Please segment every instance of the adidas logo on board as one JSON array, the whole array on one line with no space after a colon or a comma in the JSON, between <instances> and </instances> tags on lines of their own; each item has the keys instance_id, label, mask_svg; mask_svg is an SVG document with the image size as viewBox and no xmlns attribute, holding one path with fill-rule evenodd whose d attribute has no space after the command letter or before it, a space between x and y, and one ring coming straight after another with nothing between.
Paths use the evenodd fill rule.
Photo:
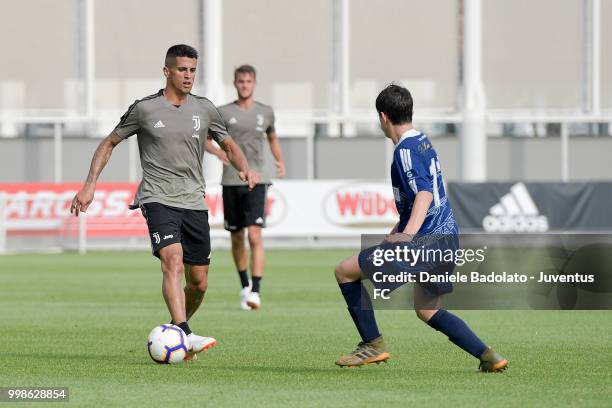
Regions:
<instances>
[{"instance_id":1,"label":"adidas logo on board","mask_svg":"<svg viewBox=\"0 0 612 408\"><path fill-rule=\"evenodd\" d=\"M539 212L525 185L521 181L510 188L510 192L501 197L500 201L489 209L489 214L483 220L482 224L485 231L490 232L547 232L549 227L547 217L539 214Z\"/></svg>"}]
</instances>

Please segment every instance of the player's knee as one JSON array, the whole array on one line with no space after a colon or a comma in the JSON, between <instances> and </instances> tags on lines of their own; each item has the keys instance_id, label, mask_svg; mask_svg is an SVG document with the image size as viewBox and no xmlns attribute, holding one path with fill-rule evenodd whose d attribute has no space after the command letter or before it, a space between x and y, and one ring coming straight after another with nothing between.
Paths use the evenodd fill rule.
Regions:
<instances>
[{"instance_id":1,"label":"player's knee","mask_svg":"<svg viewBox=\"0 0 612 408\"><path fill-rule=\"evenodd\" d=\"M423 309L416 309L415 312L418 318L422 321L426 323L427 323L432 316L436 311L435 310Z\"/></svg>"},{"instance_id":2,"label":"player's knee","mask_svg":"<svg viewBox=\"0 0 612 408\"><path fill-rule=\"evenodd\" d=\"M253 230L249 230L248 237L250 246L259 246L263 244L262 236L261 235L261 231Z\"/></svg>"},{"instance_id":3,"label":"player's knee","mask_svg":"<svg viewBox=\"0 0 612 408\"><path fill-rule=\"evenodd\" d=\"M202 279L202 280L190 282L190 287L191 285L192 289L203 293L206 292L207 288L208 288L208 284L206 279Z\"/></svg>"},{"instance_id":4,"label":"player's knee","mask_svg":"<svg viewBox=\"0 0 612 408\"><path fill-rule=\"evenodd\" d=\"M198 290L201 292L206 292L208 285L207 281L203 280L205 281L200 282L197 286Z\"/></svg>"},{"instance_id":5,"label":"player's knee","mask_svg":"<svg viewBox=\"0 0 612 408\"><path fill-rule=\"evenodd\" d=\"M237 246L244 245L244 233L242 229L241 230L234 232L231 233L231 237L232 245Z\"/></svg>"},{"instance_id":6,"label":"player's knee","mask_svg":"<svg viewBox=\"0 0 612 408\"><path fill-rule=\"evenodd\" d=\"M339 281L343 280L346 276L346 272L344 268L342 262L335 267L334 271L336 279Z\"/></svg>"},{"instance_id":7,"label":"player's knee","mask_svg":"<svg viewBox=\"0 0 612 408\"><path fill-rule=\"evenodd\" d=\"M169 275L176 276L181 276L183 272L183 261L181 253L173 253L162 256L162 269L164 273Z\"/></svg>"}]
</instances>

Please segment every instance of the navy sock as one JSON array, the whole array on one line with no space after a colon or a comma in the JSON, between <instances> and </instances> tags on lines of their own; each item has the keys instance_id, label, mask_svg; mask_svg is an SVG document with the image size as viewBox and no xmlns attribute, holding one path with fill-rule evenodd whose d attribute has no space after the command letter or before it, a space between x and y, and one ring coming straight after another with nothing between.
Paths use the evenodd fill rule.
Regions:
<instances>
[{"instance_id":1,"label":"navy sock","mask_svg":"<svg viewBox=\"0 0 612 408\"><path fill-rule=\"evenodd\" d=\"M348 310L361 337L364 342L370 341L380 336L371 302L369 297L362 285L361 280L351 282L338 284L348 306Z\"/></svg>"},{"instance_id":2,"label":"navy sock","mask_svg":"<svg viewBox=\"0 0 612 408\"><path fill-rule=\"evenodd\" d=\"M260 292L260 284L262 277L253 276L252 279L252 287L251 292Z\"/></svg>"},{"instance_id":3,"label":"navy sock","mask_svg":"<svg viewBox=\"0 0 612 408\"><path fill-rule=\"evenodd\" d=\"M192 333L192 332L189 327L188 323L185 321L186 322L179 323L177 326L181 328L186 335L188 335Z\"/></svg>"},{"instance_id":4,"label":"navy sock","mask_svg":"<svg viewBox=\"0 0 612 408\"><path fill-rule=\"evenodd\" d=\"M443 333L456 345L477 358L481 356L486 349L486 345L476 336L463 320L451 313L443 309L439 309L430 319L427 324L436 330Z\"/></svg>"},{"instance_id":5,"label":"navy sock","mask_svg":"<svg viewBox=\"0 0 612 408\"><path fill-rule=\"evenodd\" d=\"M242 288L248 287L249 286L249 282L247 272L247 270L241 270L243 271L238 271L239 276Z\"/></svg>"}]
</instances>

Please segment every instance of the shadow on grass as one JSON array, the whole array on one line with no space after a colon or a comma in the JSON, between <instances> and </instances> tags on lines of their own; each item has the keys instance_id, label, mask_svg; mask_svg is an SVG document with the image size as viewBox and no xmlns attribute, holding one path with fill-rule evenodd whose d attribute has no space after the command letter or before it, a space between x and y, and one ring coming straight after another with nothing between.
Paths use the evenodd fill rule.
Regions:
<instances>
[{"instance_id":1,"label":"shadow on grass","mask_svg":"<svg viewBox=\"0 0 612 408\"><path fill-rule=\"evenodd\" d=\"M135 352L129 352L129 356L125 356L100 353L101 354L83 353L76 354L66 353L54 353L46 352L44 353L16 353L12 356L19 359L46 360L50 360L73 361L77 360L84 361L91 361L98 365L102 362L108 362L106 361L127 363L127 364L132 365L133 363L129 361L129 358L135 355Z\"/></svg>"},{"instance_id":2,"label":"shadow on grass","mask_svg":"<svg viewBox=\"0 0 612 408\"><path fill-rule=\"evenodd\" d=\"M138 352L133 351L126 355L99 354L85 353L81 354L63 353L19 353L12 356L21 360L33 360L80 363L87 366L93 365L98 366L107 365L158 370L159 369L183 370L210 375L214 373L233 375L243 373L249 376L260 376L264 374L277 375L315 375L328 374L335 377L344 375L378 378L382 375L409 376L429 377L450 376L457 376L461 378L468 374L477 375L479 379L491 376L503 376L508 373L485 374L477 372L476 368L460 367L449 371L448 367L435 368L430 366L426 367L416 367L403 365L396 362L352 368L339 368L332 363L319 366L282 366L265 364L231 365L222 365L208 364L204 361L189 362L172 365L155 364L146 355L138 356Z\"/></svg>"},{"instance_id":3,"label":"shadow on grass","mask_svg":"<svg viewBox=\"0 0 612 408\"><path fill-rule=\"evenodd\" d=\"M352 368L352 369L345 368L345 369L332 365L328 367L297 367L261 365L237 366L213 366L199 365L195 362L188 365L195 370L205 370L209 371L213 370L217 371L238 372L261 374L265 373L274 374L317 374L328 373L332 374L341 373L339 374L353 372L368 373L374 375L379 375L375 372L382 372L382 366L377 371L375 367ZM388 366L385 370L392 369L394 369Z\"/></svg>"}]
</instances>

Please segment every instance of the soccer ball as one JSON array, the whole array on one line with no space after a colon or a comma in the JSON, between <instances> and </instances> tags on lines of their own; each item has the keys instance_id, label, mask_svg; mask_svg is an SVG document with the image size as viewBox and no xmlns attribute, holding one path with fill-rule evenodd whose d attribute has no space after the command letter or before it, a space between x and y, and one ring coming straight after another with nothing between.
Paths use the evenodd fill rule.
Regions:
<instances>
[{"instance_id":1,"label":"soccer ball","mask_svg":"<svg viewBox=\"0 0 612 408\"><path fill-rule=\"evenodd\" d=\"M164 324L154 328L150 333L148 337L148 352L153 361L160 364L174 364L182 362L187 352L188 346L188 342L184 333L178 326L169 324Z\"/></svg>"}]
</instances>

